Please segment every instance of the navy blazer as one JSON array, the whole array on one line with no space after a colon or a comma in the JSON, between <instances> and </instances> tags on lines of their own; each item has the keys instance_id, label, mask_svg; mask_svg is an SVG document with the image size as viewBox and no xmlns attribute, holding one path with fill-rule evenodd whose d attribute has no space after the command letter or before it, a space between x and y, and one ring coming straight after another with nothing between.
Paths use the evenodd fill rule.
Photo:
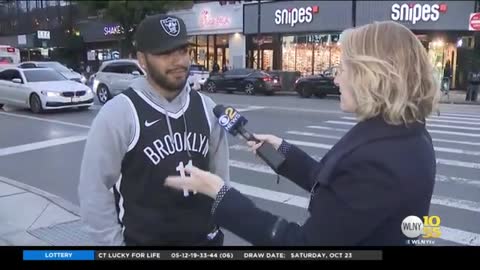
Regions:
<instances>
[{"instance_id":1,"label":"navy blazer","mask_svg":"<svg viewBox=\"0 0 480 270\"><path fill-rule=\"evenodd\" d=\"M286 160L278 172L311 193L311 199L308 209L310 216L303 225L286 221L256 207L251 200L232 188L225 195L214 213L214 220L218 225L227 229L255 245L344 246L373 246L406 245L407 241L401 230L401 224L404 218L411 215L420 217L428 215L434 185L436 170L436 160L431 138L423 123L396 126L387 124L381 117L376 117L357 124L334 145L321 161L317 162L297 147L292 146L286 156Z\"/></svg>"}]
</instances>

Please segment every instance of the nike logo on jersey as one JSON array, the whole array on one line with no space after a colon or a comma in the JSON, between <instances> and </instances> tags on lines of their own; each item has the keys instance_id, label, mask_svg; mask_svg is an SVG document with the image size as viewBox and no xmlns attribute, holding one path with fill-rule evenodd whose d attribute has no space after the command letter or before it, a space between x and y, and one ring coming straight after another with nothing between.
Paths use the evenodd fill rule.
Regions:
<instances>
[{"instance_id":1,"label":"nike logo on jersey","mask_svg":"<svg viewBox=\"0 0 480 270\"><path fill-rule=\"evenodd\" d=\"M145 127L149 127L153 125L162 119L158 119L158 120L151 122L147 122L149 121L145 120Z\"/></svg>"}]
</instances>

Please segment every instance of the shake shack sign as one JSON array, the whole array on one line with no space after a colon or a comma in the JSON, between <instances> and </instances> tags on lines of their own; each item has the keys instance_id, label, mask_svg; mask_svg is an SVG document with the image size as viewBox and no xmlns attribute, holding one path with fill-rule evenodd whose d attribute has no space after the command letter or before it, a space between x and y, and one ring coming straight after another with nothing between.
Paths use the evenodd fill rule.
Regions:
<instances>
[{"instance_id":1,"label":"shake shack sign","mask_svg":"<svg viewBox=\"0 0 480 270\"><path fill-rule=\"evenodd\" d=\"M420 21L427 22L434 22L438 20L442 14L446 13L448 8L446 3L438 4L428 4L408 3L404 3L400 4L396 3L391 6L391 19L394 21L411 22L409 23L415 24Z\"/></svg>"}]
</instances>

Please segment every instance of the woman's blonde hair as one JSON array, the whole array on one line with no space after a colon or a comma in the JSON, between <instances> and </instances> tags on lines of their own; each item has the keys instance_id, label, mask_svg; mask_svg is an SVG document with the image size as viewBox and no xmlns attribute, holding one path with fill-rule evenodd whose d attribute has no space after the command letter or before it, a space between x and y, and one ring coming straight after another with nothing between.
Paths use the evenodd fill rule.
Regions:
<instances>
[{"instance_id":1,"label":"woman's blonde hair","mask_svg":"<svg viewBox=\"0 0 480 270\"><path fill-rule=\"evenodd\" d=\"M432 65L429 60L427 52L416 36L406 27L397 23L388 21L368 24L357 28L345 30L341 36L342 62L348 69L349 76L347 80L353 90L353 95L358 105L356 111L359 120L363 120L380 115L390 124L405 124L418 121L423 122L436 108L440 93L438 84L434 78Z\"/></svg>"}]
</instances>

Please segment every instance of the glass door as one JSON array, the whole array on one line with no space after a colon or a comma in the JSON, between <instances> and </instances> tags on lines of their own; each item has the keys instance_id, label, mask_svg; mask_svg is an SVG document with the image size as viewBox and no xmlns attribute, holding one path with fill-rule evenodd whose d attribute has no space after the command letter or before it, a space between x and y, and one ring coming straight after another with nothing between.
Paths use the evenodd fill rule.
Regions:
<instances>
[{"instance_id":1,"label":"glass door","mask_svg":"<svg viewBox=\"0 0 480 270\"><path fill-rule=\"evenodd\" d=\"M445 43L441 40L437 40L429 43L429 48L428 53L431 63L433 64L434 74L435 79L440 86L443 78L445 58L449 56L448 55L445 49Z\"/></svg>"},{"instance_id":2,"label":"glass door","mask_svg":"<svg viewBox=\"0 0 480 270\"><path fill-rule=\"evenodd\" d=\"M273 50L262 50L261 69L264 70L268 70L266 71L272 70L273 64Z\"/></svg>"}]
</instances>

